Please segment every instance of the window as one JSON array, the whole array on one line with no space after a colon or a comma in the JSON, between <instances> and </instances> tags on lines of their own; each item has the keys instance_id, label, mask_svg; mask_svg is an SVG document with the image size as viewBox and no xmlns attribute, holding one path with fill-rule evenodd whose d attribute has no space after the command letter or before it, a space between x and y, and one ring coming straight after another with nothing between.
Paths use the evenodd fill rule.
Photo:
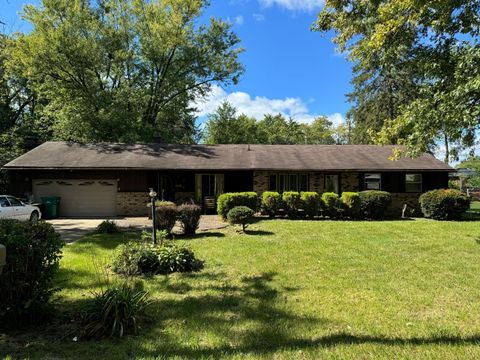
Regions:
<instances>
[{"instance_id":1,"label":"window","mask_svg":"<svg viewBox=\"0 0 480 360\"><path fill-rule=\"evenodd\" d=\"M325 192L333 192L338 194L339 192L339 175L337 174L329 174L325 175Z\"/></svg>"},{"instance_id":2,"label":"window","mask_svg":"<svg viewBox=\"0 0 480 360\"><path fill-rule=\"evenodd\" d=\"M12 206L23 206L23 204L17 199L12 197L8 197L8 200Z\"/></svg>"},{"instance_id":3,"label":"window","mask_svg":"<svg viewBox=\"0 0 480 360\"><path fill-rule=\"evenodd\" d=\"M0 207L9 207L11 206L7 199L4 197L0 197Z\"/></svg>"},{"instance_id":4,"label":"window","mask_svg":"<svg viewBox=\"0 0 480 360\"><path fill-rule=\"evenodd\" d=\"M271 174L269 178L269 187L270 191L277 191L281 193L287 191L297 191L301 192L304 191L308 191L308 174Z\"/></svg>"},{"instance_id":5,"label":"window","mask_svg":"<svg viewBox=\"0 0 480 360\"><path fill-rule=\"evenodd\" d=\"M372 173L368 174L365 174L364 180L365 182L365 190L381 190L381 174L379 173Z\"/></svg>"},{"instance_id":6,"label":"window","mask_svg":"<svg viewBox=\"0 0 480 360\"><path fill-rule=\"evenodd\" d=\"M420 174L406 174L405 179L405 188L406 192L422 192L422 175Z\"/></svg>"}]
</instances>

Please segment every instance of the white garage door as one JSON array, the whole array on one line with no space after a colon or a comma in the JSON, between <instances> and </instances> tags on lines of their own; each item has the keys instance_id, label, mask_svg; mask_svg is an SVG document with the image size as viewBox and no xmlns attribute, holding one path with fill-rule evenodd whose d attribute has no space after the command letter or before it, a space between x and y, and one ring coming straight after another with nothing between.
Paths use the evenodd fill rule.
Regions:
<instances>
[{"instance_id":1,"label":"white garage door","mask_svg":"<svg viewBox=\"0 0 480 360\"><path fill-rule=\"evenodd\" d=\"M33 180L33 194L37 202L41 202L41 197L50 196L57 196L61 197L60 204L59 215L69 217L89 217L112 216L116 216L116 204L117 184L117 180L63 180Z\"/></svg>"}]
</instances>

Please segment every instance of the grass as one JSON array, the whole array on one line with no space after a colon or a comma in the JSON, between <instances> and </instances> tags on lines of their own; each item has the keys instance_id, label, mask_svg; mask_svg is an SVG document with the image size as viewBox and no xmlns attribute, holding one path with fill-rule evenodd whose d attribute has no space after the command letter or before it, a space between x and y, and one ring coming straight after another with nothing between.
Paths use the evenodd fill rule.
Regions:
<instances>
[{"instance_id":1,"label":"grass","mask_svg":"<svg viewBox=\"0 0 480 360\"><path fill-rule=\"evenodd\" d=\"M9 354L14 357L91 359L98 357L115 359L132 358L262 358L295 359L316 358L339 359L380 358L480 358L480 228L477 222L438 222L425 220L369 222L264 220L252 225L247 234L239 234L232 228L203 234L196 238L181 241L189 244L199 257L206 260L206 268L200 273L142 278L145 288L150 292L152 302L146 322L139 336L116 340L84 341L74 342L75 330L69 319L100 284L95 274L96 263L109 262L115 249L130 235L91 235L65 248L57 283L62 289L54 298L58 311L64 318L41 329L0 336L0 354Z\"/></svg>"}]
</instances>

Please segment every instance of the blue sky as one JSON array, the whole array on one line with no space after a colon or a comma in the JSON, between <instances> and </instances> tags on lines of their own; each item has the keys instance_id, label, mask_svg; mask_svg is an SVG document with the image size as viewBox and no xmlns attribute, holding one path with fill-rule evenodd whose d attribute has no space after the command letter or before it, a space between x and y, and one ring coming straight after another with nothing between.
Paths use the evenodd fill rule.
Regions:
<instances>
[{"instance_id":1,"label":"blue sky","mask_svg":"<svg viewBox=\"0 0 480 360\"><path fill-rule=\"evenodd\" d=\"M349 107L345 100L345 95L350 89L351 64L335 51L335 47L331 42L331 33L324 36L310 31L310 27L322 5L322 0L211 0L211 5L205 10L204 18L212 16L232 22L234 30L239 36L246 51L241 56L241 61L247 69L238 85L226 88L214 87L210 98L196 103L200 110L199 115L202 119L224 100L231 101L241 112L260 118L266 113L282 113L303 122L310 122L316 115L327 115L336 123L341 121ZM6 24L4 27L7 32L29 30L29 26L20 20L18 14L25 2L20 0L0 0L0 20ZM32 0L27 3L38 3L38 0Z\"/></svg>"}]
</instances>

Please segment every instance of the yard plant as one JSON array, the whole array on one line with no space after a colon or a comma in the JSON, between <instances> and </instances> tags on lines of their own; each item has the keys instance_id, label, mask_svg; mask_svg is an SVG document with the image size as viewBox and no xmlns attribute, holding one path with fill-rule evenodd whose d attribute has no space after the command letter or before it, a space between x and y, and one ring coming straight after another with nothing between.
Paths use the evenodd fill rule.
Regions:
<instances>
[{"instance_id":1,"label":"yard plant","mask_svg":"<svg viewBox=\"0 0 480 360\"><path fill-rule=\"evenodd\" d=\"M425 217L440 220L459 220L470 207L470 200L466 194L458 190L450 189L438 189L422 194L419 199L422 211Z\"/></svg>"}]
</instances>

